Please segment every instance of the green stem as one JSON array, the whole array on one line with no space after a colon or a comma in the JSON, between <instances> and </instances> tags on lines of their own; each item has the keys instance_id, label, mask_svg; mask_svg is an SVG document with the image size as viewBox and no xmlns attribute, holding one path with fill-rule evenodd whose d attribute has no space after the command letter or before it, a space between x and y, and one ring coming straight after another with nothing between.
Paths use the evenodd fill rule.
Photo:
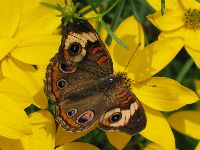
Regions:
<instances>
[{"instance_id":1,"label":"green stem","mask_svg":"<svg viewBox=\"0 0 200 150\"><path fill-rule=\"evenodd\" d=\"M118 1L114 1L116 2L109 8L107 10L101 14L102 17L109 13L121 0L116 0Z\"/></svg>"},{"instance_id":2,"label":"green stem","mask_svg":"<svg viewBox=\"0 0 200 150\"><path fill-rule=\"evenodd\" d=\"M193 64L194 62L192 58L188 59L190 60L187 60L180 72L176 78L177 81L180 82L181 82L189 70Z\"/></svg>"},{"instance_id":3,"label":"green stem","mask_svg":"<svg viewBox=\"0 0 200 150\"><path fill-rule=\"evenodd\" d=\"M161 0L161 11L162 15L164 15L165 7L165 0Z\"/></svg>"},{"instance_id":4,"label":"green stem","mask_svg":"<svg viewBox=\"0 0 200 150\"><path fill-rule=\"evenodd\" d=\"M118 6L116 9L114 18L111 26L111 30L114 31L115 30L117 26L122 12L124 7L125 1L122 1ZM109 45L111 44L112 38L109 34L106 39L106 44Z\"/></svg>"}]
</instances>

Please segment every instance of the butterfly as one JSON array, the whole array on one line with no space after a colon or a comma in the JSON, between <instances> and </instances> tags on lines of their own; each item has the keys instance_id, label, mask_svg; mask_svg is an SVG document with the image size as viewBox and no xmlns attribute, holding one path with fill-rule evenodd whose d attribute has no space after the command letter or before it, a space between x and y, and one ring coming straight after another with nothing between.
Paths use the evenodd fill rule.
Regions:
<instances>
[{"instance_id":1,"label":"butterfly","mask_svg":"<svg viewBox=\"0 0 200 150\"><path fill-rule=\"evenodd\" d=\"M64 25L64 19L62 19L62 38L58 53L51 59L46 72L46 83L45 92L47 96L54 105L55 107L55 119L65 130L73 132L80 132L89 129L98 121L98 127L104 130L117 130L132 135L139 132L145 128L146 124L146 117L144 109L138 99L130 88L126 73L113 73L113 66L112 59L106 47L98 34L90 23L86 20L73 18L73 22Z\"/></svg>"}]
</instances>

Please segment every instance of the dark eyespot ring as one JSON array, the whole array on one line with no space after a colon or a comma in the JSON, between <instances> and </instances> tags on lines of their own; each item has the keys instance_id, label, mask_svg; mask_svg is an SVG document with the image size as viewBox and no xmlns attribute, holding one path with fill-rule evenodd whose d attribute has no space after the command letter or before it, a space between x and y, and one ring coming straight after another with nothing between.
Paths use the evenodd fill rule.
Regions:
<instances>
[{"instance_id":1,"label":"dark eyespot ring","mask_svg":"<svg viewBox=\"0 0 200 150\"><path fill-rule=\"evenodd\" d=\"M72 62L68 61L64 62L66 61L62 61L59 65L60 72L61 71L64 73L71 73L75 71L76 71L76 67L75 66Z\"/></svg>"},{"instance_id":2,"label":"dark eyespot ring","mask_svg":"<svg viewBox=\"0 0 200 150\"><path fill-rule=\"evenodd\" d=\"M92 111L87 111L83 113L77 118L77 122L80 124L83 124L88 122L92 120L94 117L94 112Z\"/></svg>"},{"instance_id":3,"label":"dark eyespot ring","mask_svg":"<svg viewBox=\"0 0 200 150\"><path fill-rule=\"evenodd\" d=\"M82 47L79 43L75 42L73 44L72 42L69 46L68 50L70 53L71 54L75 56L81 53Z\"/></svg>"},{"instance_id":4,"label":"dark eyespot ring","mask_svg":"<svg viewBox=\"0 0 200 150\"><path fill-rule=\"evenodd\" d=\"M66 80L62 79L61 79L57 81L57 86L59 89L63 89L67 84Z\"/></svg>"},{"instance_id":5,"label":"dark eyespot ring","mask_svg":"<svg viewBox=\"0 0 200 150\"><path fill-rule=\"evenodd\" d=\"M116 113L115 113L110 117L110 121L113 123L118 122L122 117L122 116L120 112Z\"/></svg>"},{"instance_id":6,"label":"dark eyespot ring","mask_svg":"<svg viewBox=\"0 0 200 150\"><path fill-rule=\"evenodd\" d=\"M78 109L72 109L68 111L67 114L68 117L73 117L75 114L76 116L77 110Z\"/></svg>"}]
</instances>

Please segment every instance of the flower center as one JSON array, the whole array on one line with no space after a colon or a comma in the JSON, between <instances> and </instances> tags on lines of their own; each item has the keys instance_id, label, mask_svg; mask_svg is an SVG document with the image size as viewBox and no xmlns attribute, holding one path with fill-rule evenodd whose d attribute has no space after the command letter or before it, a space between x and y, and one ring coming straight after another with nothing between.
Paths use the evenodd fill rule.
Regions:
<instances>
[{"instance_id":1,"label":"flower center","mask_svg":"<svg viewBox=\"0 0 200 150\"><path fill-rule=\"evenodd\" d=\"M194 9L189 9L185 14L185 24L187 28L194 29L200 29L200 10Z\"/></svg>"}]
</instances>

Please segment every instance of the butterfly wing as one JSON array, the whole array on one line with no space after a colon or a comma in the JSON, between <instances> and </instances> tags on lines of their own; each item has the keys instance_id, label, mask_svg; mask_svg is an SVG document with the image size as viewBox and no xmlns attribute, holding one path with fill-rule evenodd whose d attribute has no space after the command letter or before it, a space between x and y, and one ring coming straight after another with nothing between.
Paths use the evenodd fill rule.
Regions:
<instances>
[{"instance_id":1,"label":"butterfly wing","mask_svg":"<svg viewBox=\"0 0 200 150\"><path fill-rule=\"evenodd\" d=\"M113 66L111 58L105 46L99 36L94 29L86 20L74 19L74 21L66 26L63 26L63 32L61 44L58 52L51 60L47 68L46 76L47 80L45 92L51 101L55 106L55 118L59 124L61 124L66 130L71 131L82 131L91 127L99 118L107 108L106 103L107 100L103 93L97 91L93 91L97 82L102 78L107 76L113 73Z\"/></svg>"},{"instance_id":2,"label":"butterfly wing","mask_svg":"<svg viewBox=\"0 0 200 150\"><path fill-rule=\"evenodd\" d=\"M122 92L120 92L120 93L115 90L113 95L111 98L114 103L100 118L100 120L99 127L105 130L118 130L132 135L139 132L145 128L146 124L146 116L143 108L141 104L133 92L129 89L122 86L121 85L121 90L117 90Z\"/></svg>"},{"instance_id":3,"label":"butterfly wing","mask_svg":"<svg viewBox=\"0 0 200 150\"><path fill-rule=\"evenodd\" d=\"M45 90L46 94L49 98L53 104L59 103L66 99L61 99L63 91L70 93L74 89L79 87L88 85L91 82L96 82L101 78L113 73L113 66L111 58L105 46L96 31L88 21L79 19L74 19L74 21L66 26L63 26L63 33L60 47L58 53L51 59L49 64L47 68L46 77L47 81Z\"/></svg>"},{"instance_id":4,"label":"butterfly wing","mask_svg":"<svg viewBox=\"0 0 200 150\"><path fill-rule=\"evenodd\" d=\"M68 131L76 132L80 132L90 128L93 125L98 121L100 117L103 113L104 112L106 107L99 107L105 104L106 102L106 97L104 97L102 93L101 94L97 94L85 97L80 100L77 100L71 101L72 100L71 98L70 101L69 101L63 101L67 103L63 103L60 105L56 105L55 118L62 126L64 128Z\"/></svg>"}]
</instances>

